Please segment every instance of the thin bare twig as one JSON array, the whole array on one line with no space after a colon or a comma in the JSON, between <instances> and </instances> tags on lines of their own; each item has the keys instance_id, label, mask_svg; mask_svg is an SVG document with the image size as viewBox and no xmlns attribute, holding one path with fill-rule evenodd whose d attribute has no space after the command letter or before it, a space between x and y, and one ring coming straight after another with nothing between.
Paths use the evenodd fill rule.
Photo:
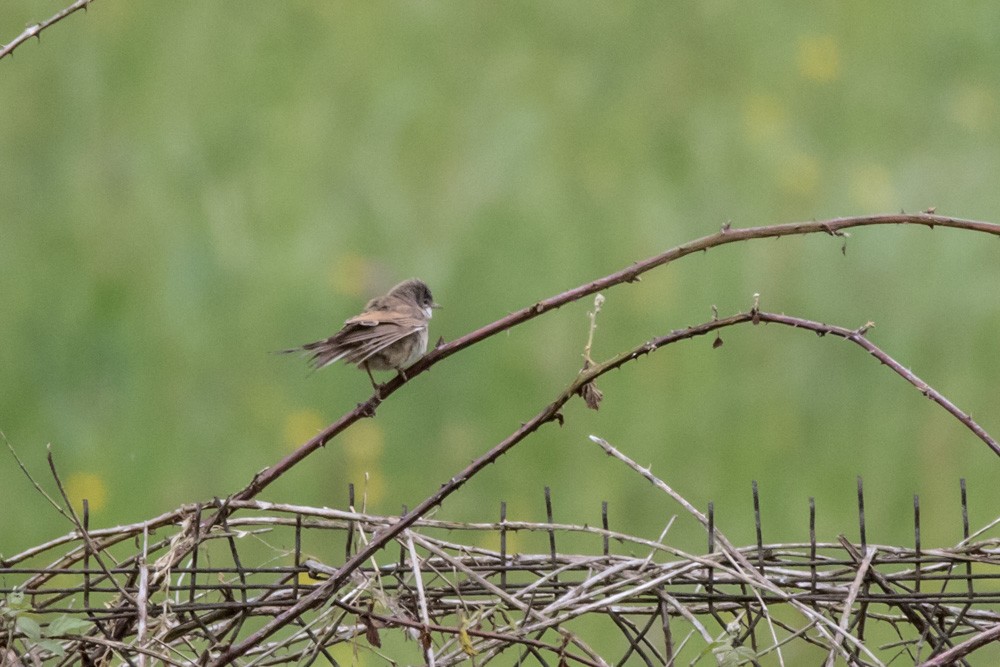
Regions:
<instances>
[{"instance_id":1,"label":"thin bare twig","mask_svg":"<svg viewBox=\"0 0 1000 667\"><path fill-rule=\"evenodd\" d=\"M148 619L148 603L149 599L148 580L149 569L147 564L149 535L147 530L143 530L142 553L138 565L140 570L139 581L136 603L137 615L137 627L136 642L138 646L144 646L146 642L146 634ZM140 654L139 661L140 667L146 667L146 654Z\"/></svg>"},{"instance_id":2,"label":"thin bare twig","mask_svg":"<svg viewBox=\"0 0 1000 667\"><path fill-rule=\"evenodd\" d=\"M73 519L69 515L45 490L33 477L9 441L4 433L0 430L0 436L4 441L11 454L14 458L22 472L28 479L34 487L55 509L60 514L72 523Z\"/></svg>"},{"instance_id":3,"label":"thin bare twig","mask_svg":"<svg viewBox=\"0 0 1000 667\"><path fill-rule=\"evenodd\" d=\"M848 594L844 601L840 622L838 624L838 631L841 637L846 637L851 612L861 588L862 584L867 576L873 560L877 553L875 547L868 547L867 552L859 565L855 578L848 590ZM826 667L833 667L836 656L836 648L831 648L825 663Z\"/></svg>"},{"instance_id":4,"label":"thin bare twig","mask_svg":"<svg viewBox=\"0 0 1000 667\"><path fill-rule=\"evenodd\" d=\"M47 457L50 469L58 489L65 503L68 512L79 533L89 549L92 556L107 577L118 590L123 599L134 605L136 599L124 589L112 575L100 552L89 535L89 531L85 529L75 510L58 474L50 447L48 447Z\"/></svg>"},{"instance_id":5,"label":"thin bare twig","mask_svg":"<svg viewBox=\"0 0 1000 667\"><path fill-rule=\"evenodd\" d=\"M559 648L553 645L524 636L506 635L477 628L466 628L464 631L473 636L548 650L559 654ZM421 629L422 622L403 617L393 616L388 616L372 612L340 602L334 603L354 614L366 614L371 618L389 626L395 625ZM588 658L567 653L562 653L565 657L588 667L608 667L602 662L595 662ZM431 630L445 634L458 634L464 630L432 623L426 627Z\"/></svg>"},{"instance_id":6,"label":"thin bare twig","mask_svg":"<svg viewBox=\"0 0 1000 667\"><path fill-rule=\"evenodd\" d=\"M16 48L33 37L40 39L41 32L70 15L82 9L85 10L93 0L77 0L70 5L57 13L48 19L41 22L30 25L20 34L7 44L0 48L0 59L12 54Z\"/></svg>"},{"instance_id":7,"label":"thin bare twig","mask_svg":"<svg viewBox=\"0 0 1000 667\"><path fill-rule=\"evenodd\" d=\"M511 595L504 588L497 586L471 568L451 557L441 548L433 542L417 533L412 533L408 531L408 535L422 547L443 560L453 569L461 572L470 579L488 591L499 600L524 613L526 619L533 618L540 620L547 620L546 616L526 603L521 601L518 596ZM563 637L569 637L570 641L596 662L601 662L600 658L590 647L585 644L575 635L563 630Z\"/></svg>"},{"instance_id":8,"label":"thin bare twig","mask_svg":"<svg viewBox=\"0 0 1000 667\"><path fill-rule=\"evenodd\" d=\"M422 572L412 536L407 536L406 543L416 588L420 617L425 626L420 631L420 641L428 667L435 667L435 657L433 645L430 640L428 628L431 624L422 578Z\"/></svg>"},{"instance_id":9,"label":"thin bare twig","mask_svg":"<svg viewBox=\"0 0 1000 667\"><path fill-rule=\"evenodd\" d=\"M816 628L827 640L831 648L840 651L845 660L850 660L847 648L837 641L830 631L837 632L836 624L782 591L760 573L756 567L716 528L714 535L717 543L728 560L732 563L734 570L740 573L740 579L751 586L761 608L766 607L759 591L765 591L790 604L807 618L816 623ZM605 440L596 436L590 436L591 441L598 445L610 456L617 459L652 483L656 487L667 494L708 529L708 518L665 482L653 474L649 468L644 468ZM852 643L878 665L883 665L857 638L846 634L843 641ZM776 647L779 643L772 625L771 632Z\"/></svg>"},{"instance_id":10,"label":"thin bare twig","mask_svg":"<svg viewBox=\"0 0 1000 667\"><path fill-rule=\"evenodd\" d=\"M918 667L944 667L953 665L974 651L992 642L1000 640L1000 622L968 640L921 663Z\"/></svg>"}]
</instances>

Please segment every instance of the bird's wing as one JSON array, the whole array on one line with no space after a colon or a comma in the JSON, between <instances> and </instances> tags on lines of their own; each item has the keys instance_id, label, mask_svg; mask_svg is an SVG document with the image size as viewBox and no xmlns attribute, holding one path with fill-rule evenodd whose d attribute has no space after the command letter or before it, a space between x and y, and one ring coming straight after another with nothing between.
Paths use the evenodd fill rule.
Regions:
<instances>
[{"instance_id":1,"label":"bird's wing","mask_svg":"<svg viewBox=\"0 0 1000 667\"><path fill-rule=\"evenodd\" d=\"M358 316L349 320L341 330L328 338L309 343L286 352L301 351L311 353L310 364L317 369L342 360L348 363L359 364L402 339L419 332L426 326L426 321L394 312L394 316L387 321L380 321L381 317Z\"/></svg>"},{"instance_id":2,"label":"bird's wing","mask_svg":"<svg viewBox=\"0 0 1000 667\"><path fill-rule=\"evenodd\" d=\"M410 325L414 323L419 326L423 323L416 319L408 309L394 309L392 310L369 310L346 320L344 325L359 325L365 327L373 327L381 323L398 324L404 326Z\"/></svg>"},{"instance_id":3,"label":"bird's wing","mask_svg":"<svg viewBox=\"0 0 1000 667\"><path fill-rule=\"evenodd\" d=\"M371 324L361 322L350 324L336 336L338 345L344 352L341 358L350 363L359 364L399 341L422 330L427 325L423 321L415 318L406 317L387 322Z\"/></svg>"}]
</instances>

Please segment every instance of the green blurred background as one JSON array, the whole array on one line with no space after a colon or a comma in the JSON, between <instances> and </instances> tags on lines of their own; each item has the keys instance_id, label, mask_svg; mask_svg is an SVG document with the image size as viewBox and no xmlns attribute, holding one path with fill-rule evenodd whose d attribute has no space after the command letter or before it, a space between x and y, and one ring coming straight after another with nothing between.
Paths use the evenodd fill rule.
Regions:
<instances>
[{"instance_id":1,"label":"green blurred background","mask_svg":"<svg viewBox=\"0 0 1000 667\"><path fill-rule=\"evenodd\" d=\"M432 323L432 338L452 339L517 309L719 228L935 207L939 213L1000 222L1000 10L995 3L854 2L805 7L798 3L660 2L141 3L98 0L0 62L0 428L37 477L47 484L46 443L74 497L90 497L95 527L136 521L185 503L228 494L370 394L365 374L339 366L311 375L302 361L268 352L326 336L373 296L404 277L422 276L444 307ZM596 523L607 499L613 528L654 537L677 508L586 440L598 433L661 476L699 507L715 500L720 526L737 544L753 541L750 480L760 482L766 541L805 539L808 496L816 496L819 537L856 536L855 479L866 479L870 541L910 543L912 494L922 495L926 545L950 545L960 538L958 479L968 478L973 528L998 514L1000 460L952 418L853 345L773 326L729 330L717 351L706 338L665 349L601 380L607 399L597 414L574 402L562 428L548 426L447 501L439 517L493 519L503 498L513 519L543 519L542 488L551 485L557 520ZM947 230L880 228L854 231L842 256L840 240L818 235L730 246L681 261L607 293L594 348L598 360L676 328L745 309L759 291L763 308L854 327L874 319L873 340L999 434L1000 243L994 238ZM271 500L343 507L349 482L367 486L369 510L392 513L416 502L554 398L576 374L587 333L588 299L451 357L264 493ZM69 530L5 454L0 455L0 553L9 554ZM3 42L66 2L6 0L0 8Z\"/></svg>"}]
</instances>

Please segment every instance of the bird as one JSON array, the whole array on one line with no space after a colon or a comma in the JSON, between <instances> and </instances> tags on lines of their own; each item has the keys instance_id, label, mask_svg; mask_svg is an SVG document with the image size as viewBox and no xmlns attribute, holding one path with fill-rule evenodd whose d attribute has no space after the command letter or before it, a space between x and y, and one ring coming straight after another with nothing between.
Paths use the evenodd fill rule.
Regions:
<instances>
[{"instance_id":1,"label":"bird","mask_svg":"<svg viewBox=\"0 0 1000 667\"><path fill-rule=\"evenodd\" d=\"M344 326L330 337L285 350L280 353L306 352L309 357L309 364L316 370L341 360L366 370L376 394L380 388L371 371L396 370L406 380L404 369L422 356L426 351L428 344L428 329L433 310L442 307L435 302L428 286L421 280L415 278L401 282L384 295L370 299L360 314L346 320Z\"/></svg>"}]
</instances>

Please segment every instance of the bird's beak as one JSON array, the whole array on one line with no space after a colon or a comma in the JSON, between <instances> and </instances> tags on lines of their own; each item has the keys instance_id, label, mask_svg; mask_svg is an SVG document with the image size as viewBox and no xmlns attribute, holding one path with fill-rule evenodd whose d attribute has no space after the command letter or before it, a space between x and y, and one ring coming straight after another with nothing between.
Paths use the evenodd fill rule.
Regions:
<instances>
[{"instance_id":1,"label":"bird's beak","mask_svg":"<svg viewBox=\"0 0 1000 667\"><path fill-rule=\"evenodd\" d=\"M430 308L435 309L439 309L443 307L440 304L433 302L430 304Z\"/></svg>"}]
</instances>

